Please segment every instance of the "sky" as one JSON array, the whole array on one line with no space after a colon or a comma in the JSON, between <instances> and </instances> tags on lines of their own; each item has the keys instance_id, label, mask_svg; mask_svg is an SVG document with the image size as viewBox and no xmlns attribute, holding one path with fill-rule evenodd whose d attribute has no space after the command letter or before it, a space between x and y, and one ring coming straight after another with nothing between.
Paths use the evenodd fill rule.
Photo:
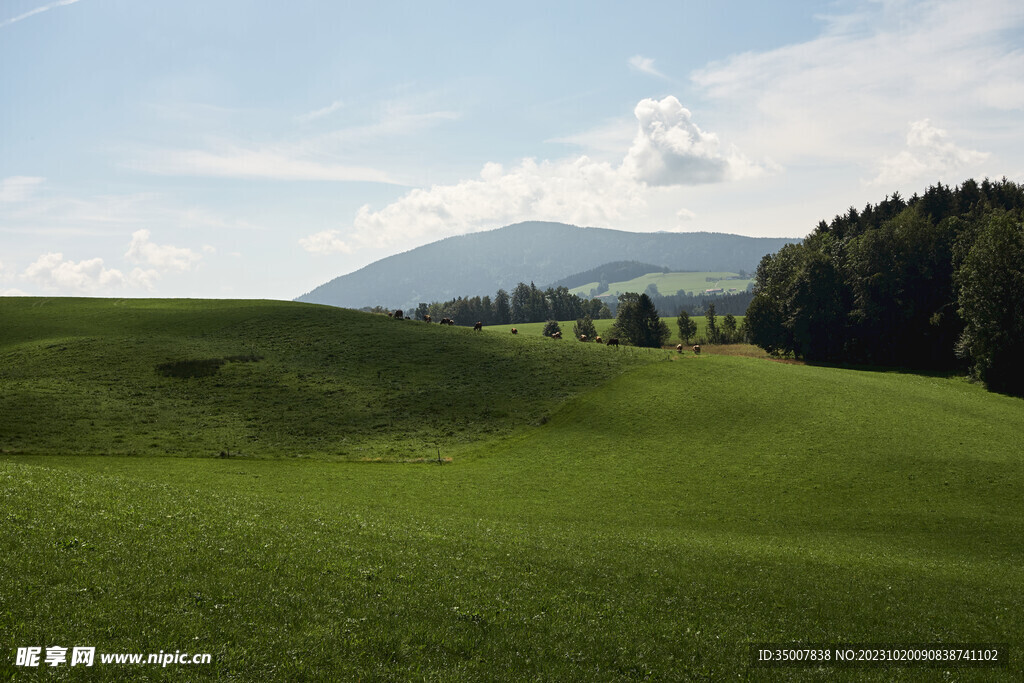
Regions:
<instances>
[{"instance_id":1,"label":"sky","mask_svg":"<svg viewBox=\"0 0 1024 683\"><path fill-rule=\"evenodd\" d=\"M756 236L804 237L821 221L897 192L907 197L937 182L957 184L970 177L1024 181L1024 6L1017 0L725 1L623 2L385 2L225 0L0 0L0 295L291 299L386 256L451 236L537 219L633 231L711 231Z\"/></svg>"}]
</instances>

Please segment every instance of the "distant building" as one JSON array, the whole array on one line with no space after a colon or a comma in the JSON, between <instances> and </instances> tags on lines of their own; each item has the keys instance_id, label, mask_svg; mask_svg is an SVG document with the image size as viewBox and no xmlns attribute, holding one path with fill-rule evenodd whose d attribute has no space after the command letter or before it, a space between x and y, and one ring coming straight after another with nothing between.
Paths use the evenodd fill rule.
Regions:
<instances>
[{"instance_id":1,"label":"distant building","mask_svg":"<svg viewBox=\"0 0 1024 683\"><path fill-rule=\"evenodd\" d=\"M716 288L714 289L707 289L703 292L706 294L721 294L725 291L721 288Z\"/></svg>"}]
</instances>

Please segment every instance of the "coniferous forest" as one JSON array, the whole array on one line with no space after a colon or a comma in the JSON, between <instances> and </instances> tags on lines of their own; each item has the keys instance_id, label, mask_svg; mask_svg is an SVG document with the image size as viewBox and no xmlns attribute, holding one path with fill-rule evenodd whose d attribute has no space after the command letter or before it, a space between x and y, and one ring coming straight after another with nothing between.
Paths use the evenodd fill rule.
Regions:
<instances>
[{"instance_id":1,"label":"coniferous forest","mask_svg":"<svg viewBox=\"0 0 1024 683\"><path fill-rule=\"evenodd\" d=\"M968 180L956 188L939 183L906 200L897 193L860 211L851 208L828 223L822 221L802 243L789 245L763 258L757 270L753 299L747 311L746 325L752 342L772 353L789 354L808 360L944 371L968 371L995 390L1024 396L1024 186L1006 180Z\"/></svg>"}]
</instances>

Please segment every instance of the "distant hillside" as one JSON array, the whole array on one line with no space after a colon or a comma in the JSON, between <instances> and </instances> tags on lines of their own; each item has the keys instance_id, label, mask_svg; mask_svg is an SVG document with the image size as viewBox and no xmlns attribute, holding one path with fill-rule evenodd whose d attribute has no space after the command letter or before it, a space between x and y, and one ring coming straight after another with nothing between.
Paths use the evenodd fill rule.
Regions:
<instances>
[{"instance_id":1,"label":"distant hillside","mask_svg":"<svg viewBox=\"0 0 1024 683\"><path fill-rule=\"evenodd\" d=\"M413 309L419 302L444 301L458 296L491 294L501 287L510 290L519 282L553 283L563 277L615 261L630 260L658 264L674 271L753 271L765 254L773 253L786 244L802 241L796 238L758 238L716 233L638 233L598 228L583 228L552 222L525 222L490 231L452 237L383 259L352 273L338 277L299 297L299 301L354 308L376 305Z\"/></svg>"},{"instance_id":2,"label":"distant hillside","mask_svg":"<svg viewBox=\"0 0 1024 683\"><path fill-rule=\"evenodd\" d=\"M549 285L555 288L563 286L571 290L586 285L596 282L601 283L608 283L626 281L652 273L660 272L664 273L669 271L667 267L632 261L618 261L604 264L595 268L563 278Z\"/></svg>"}]
</instances>

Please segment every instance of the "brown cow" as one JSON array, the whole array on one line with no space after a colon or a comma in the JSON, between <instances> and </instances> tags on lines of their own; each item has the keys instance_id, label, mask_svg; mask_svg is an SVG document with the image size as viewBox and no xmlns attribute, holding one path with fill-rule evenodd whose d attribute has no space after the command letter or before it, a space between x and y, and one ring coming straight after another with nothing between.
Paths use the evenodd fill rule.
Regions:
<instances>
[{"instance_id":1,"label":"brown cow","mask_svg":"<svg viewBox=\"0 0 1024 683\"><path fill-rule=\"evenodd\" d=\"M682 353L683 349L683 345L680 343L681 344L677 344L676 349L678 353Z\"/></svg>"},{"instance_id":2,"label":"brown cow","mask_svg":"<svg viewBox=\"0 0 1024 683\"><path fill-rule=\"evenodd\" d=\"M511 333L515 336L518 332L517 328L513 327L512 329L511 327Z\"/></svg>"},{"instance_id":3,"label":"brown cow","mask_svg":"<svg viewBox=\"0 0 1024 683\"><path fill-rule=\"evenodd\" d=\"M599 344L602 344L603 342L602 337L598 336L595 338L595 342Z\"/></svg>"},{"instance_id":4,"label":"brown cow","mask_svg":"<svg viewBox=\"0 0 1024 683\"><path fill-rule=\"evenodd\" d=\"M693 351L695 355L699 355L701 352L701 348L699 344L697 344L693 346Z\"/></svg>"},{"instance_id":5,"label":"brown cow","mask_svg":"<svg viewBox=\"0 0 1024 683\"><path fill-rule=\"evenodd\" d=\"M562 338L562 334L559 330L559 332L555 332L551 335L553 339L560 339Z\"/></svg>"},{"instance_id":6,"label":"brown cow","mask_svg":"<svg viewBox=\"0 0 1024 683\"><path fill-rule=\"evenodd\" d=\"M474 331L481 331L483 326L483 325L482 321L478 321L473 327Z\"/></svg>"},{"instance_id":7,"label":"brown cow","mask_svg":"<svg viewBox=\"0 0 1024 683\"><path fill-rule=\"evenodd\" d=\"M428 323L431 323L432 321L431 317L429 314L425 314L427 315L424 315L424 321Z\"/></svg>"},{"instance_id":8,"label":"brown cow","mask_svg":"<svg viewBox=\"0 0 1024 683\"><path fill-rule=\"evenodd\" d=\"M588 338L587 339L587 335L584 334L579 336L579 341L584 342L586 342Z\"/></svg>"},{"instance_id":9,"label":"brown cow","mask_svg":"<svg viewBox=\"0 0 1024 683\"><path fill-rule=\"evenodd\" d=\"M613 346L618 347L619 345L619 339L617 338L612 338L607 341L607 346Z\"/></svg>"},{"instance_id":10,"label":"brown cow","mask_svg":"<svg viewBox=\"0 0 1024 683\"><path fill-rule=\"evenodd\" d=\"M394 311L393 317L396 319L400 320L404 319L404 315L402 310L398 310Z\"/></svg>"}]
</instances>

